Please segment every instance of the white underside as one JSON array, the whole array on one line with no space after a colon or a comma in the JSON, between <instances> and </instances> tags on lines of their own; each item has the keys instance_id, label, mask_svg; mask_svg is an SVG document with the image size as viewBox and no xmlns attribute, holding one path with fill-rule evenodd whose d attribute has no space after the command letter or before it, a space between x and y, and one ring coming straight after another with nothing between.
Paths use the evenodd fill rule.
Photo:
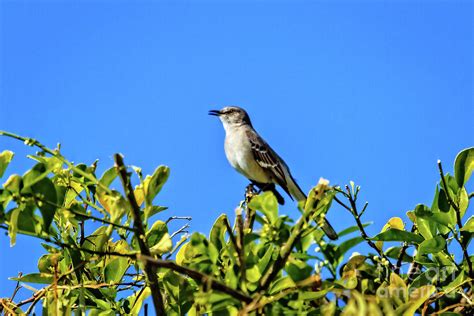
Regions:
<instances>
[{"instance_id":1,"label":"white underside","mask_svg":"<svg viewBox=\"0 0 474 316\"><path fill-rule=\"evenodd\" d=\"M226 130L225 146L224 147L227 158L232 167L236 169L240 173L249 179L262 183L269 183L274 182L255 160L252 152L251 145L245 133L245 128L236 128L228 127Z\"/></svg>"}]
</instances>

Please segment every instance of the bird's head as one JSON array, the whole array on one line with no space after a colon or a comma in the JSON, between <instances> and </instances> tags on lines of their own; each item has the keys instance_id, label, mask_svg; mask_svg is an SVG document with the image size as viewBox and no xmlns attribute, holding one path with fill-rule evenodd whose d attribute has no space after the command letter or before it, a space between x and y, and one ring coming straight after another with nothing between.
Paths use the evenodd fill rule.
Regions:
<instances>
[{"instance_id":1,"label":"bird's head","mask_svg":"<svg viewBox=\"0 0 474 316\"><path fill-rule=\"evenodd\" d=\"M208 115L218 116L222 122L224 126L224 128L243 125L246 124L251 125L249 116L245 110L239 107L233 106L223 107L221 110L210 110Z\"/></svg>"}]
</instances>

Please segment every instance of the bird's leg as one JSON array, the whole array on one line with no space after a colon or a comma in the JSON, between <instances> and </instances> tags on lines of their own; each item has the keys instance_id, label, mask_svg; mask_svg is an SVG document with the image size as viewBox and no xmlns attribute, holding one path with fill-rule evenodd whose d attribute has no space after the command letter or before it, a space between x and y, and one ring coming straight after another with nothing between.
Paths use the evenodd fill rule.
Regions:
<instances>
[{"instance_id":1,"label":"bird's leg","mask_svg":"<svg viewBox=\"0 0 474 316\"><path fill-rule=\"evenodd\" d=\"M279 204L282 205L285 203L284 199L278 191L277 191L274 183L262 183L252 182L253 184L257 186L259 190L258 189L257 194L260 194L261 192L270 191L275 195Z\"/></svg>"},{"instance_id":2,"label":"bird's leg","mask_svg":"<svg viewBox=\"0 0 474 316\"><path fill-rule=\"evenodd\" d=\"M268 184L260 184L258 185L259 191L258 189L257 194L261 194L259 193L266 191L270 191L274 188L274 184L270 183L266 183Z\"/></svg>"},{"instance_id":3,"label":"bird's leg","mask_svg":"<svg viewBox=\"0 0 474 316\"><path fill-rule=\"evenodd\" d=\"M251 197L257 193L258 194L256 191L253 183L251 183L246 187L245 194L245 201L248 202L250 201Z\"/></svg>"},{"instance_id":4,"label":"bird's leg","mask_svg":"<svg viewBox=\"0 0 474 316\"><path fill-rule=\"evenodd\" d=\"M257 194L256 189L255 191L254 183L250 183L246 188L245 197L245 211L246 215L245 217L244 228L246 231L248 230L252 231L256 213L256 211L250 208L248 205L251 200L253 196Z\"/></svg>"},{"instance_id":5,"label":"bird's leg","mask_svg":"<svg viewBox=\"0 0 474 316\"><path fill-rule=\"evenodd\" d=\"M259 194L267 189L268 184L260 183L253 181L247 186L247 188L252 187L252 191L253 193L258 195ZM258 189L259 190L255 190L255 185Z\"/></svg>"}]
</instances>

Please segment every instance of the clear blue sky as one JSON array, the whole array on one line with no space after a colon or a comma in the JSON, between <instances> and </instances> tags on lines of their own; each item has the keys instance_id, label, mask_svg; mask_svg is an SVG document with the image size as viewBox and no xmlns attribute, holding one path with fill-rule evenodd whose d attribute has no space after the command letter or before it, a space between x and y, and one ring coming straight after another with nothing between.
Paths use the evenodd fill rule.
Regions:
<instances>
[{"instance_id":1,"label":"clear blue sky","mask_svg":"<svg viewBox=\"0 0 474 316\"><path fill-rule=\"evenodd\" d=\"M304 190L309 190L322 176L339 185L353 180L362 186L361 199L371 202L365 218L376 222L368 231L376 234L391 216L401 216L406 220L405 212L419 203L430 204L438 177L436 160L441 158L447 171L451 171L455 154L463 148L474 145L473 56L473 4L469 1L443 1L283 2L232 2L225 5L210 2L168 3L103 1L99 4L85 1L69 4L58 1L1 1L0 16L0 129L37 138L53 148L59 141L63 146L63 153L73 161L91 163L98 157L102 169L113 165L112 154L122 151L127 163L143 167L149 173L159 164L171 166L171 178L156 201L171 208L166 215L188 215L193 217L192 230L207 233L215 218L224 211L232 216L248 182L229 167L223 152L224 131L216 118L207 115L207 110L237 104L247 109L256 128L286 161ZM37 239L21 237L14 248L10 248L7 236L0 235L0 297L12 294L14 282L5 280L19 271L33 272L42 250ZM17 154L7 173L22 173L33 164L23 156L34 151L20 143L0 137L0 150L11 149ZM345 210L335 207L328 216L338 230L354 224ZM295 214L294 205L288 202L280 212Z\"/></svg>"}]
</instances>

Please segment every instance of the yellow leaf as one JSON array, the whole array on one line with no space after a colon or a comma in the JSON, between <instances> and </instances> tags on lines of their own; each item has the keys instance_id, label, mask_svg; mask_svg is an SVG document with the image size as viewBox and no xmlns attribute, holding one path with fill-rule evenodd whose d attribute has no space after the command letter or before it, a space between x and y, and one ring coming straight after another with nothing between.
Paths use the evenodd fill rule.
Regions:
<instances>
[{"instance_id":1,"label":"yellow leaf","mask_svg":"<svg viewBox=\"0 0 474 316\"><path fill-rule=\"evenodd\" d=\"M172 241L169 234L167 233L165 233L165 234L157 244L150 248L151 253L153 254L157 254L161 255L164 253L171 251L172 247Z\"/></svg>"},{"instance_id":2,"label":"yellow leaf","mask_svg":"<svg viewBox=\"0 0 474 316\"><path fill-rule=\"evenodd\" d=\"M134 190L135 199L136 199L138 206L141 206L143 203L145 199L145 193L143 187L143 185L139 184L141 185L137 185Z\"/></svg>"},{"instance_id":3,"label":"yellow leaf","mask_svg":"<svg viewBox=\"0 0 474 316\"><path fill-rule=\"evenodd\" d=\"M398 304L396 305L400 305L406 302L408 298L408 289L404 281L400 276L393 272L390 276L390 286L388 287L390 294L390 295Z\"/></svg>"},{"instance_id":4,"label":"yellow leaf","mask_svg":"<svg viewBox=\"0 0 474 316\"><path fill-rule=\"evenodd\" d=\"M384 226L381 231L382 232L384 232L388 230L389 229L393 229L404 230L404 224L402 219L398 217L393 217L388 220L388 221ZM376 245L379 250L382 250L383 244L383 242L382 241L378 241L377 240Z\"/></svg>"}]
</instances>

